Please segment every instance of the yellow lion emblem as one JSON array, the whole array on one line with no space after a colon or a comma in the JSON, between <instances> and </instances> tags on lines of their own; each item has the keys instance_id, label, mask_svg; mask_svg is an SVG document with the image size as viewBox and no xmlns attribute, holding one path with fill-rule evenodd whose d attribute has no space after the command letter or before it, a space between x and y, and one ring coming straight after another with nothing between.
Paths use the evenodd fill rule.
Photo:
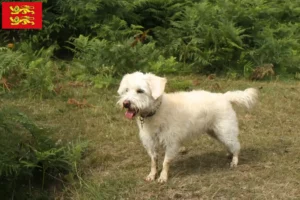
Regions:
<instances>
[{"instance_id":1,"label":"yellow lion emblem","mask_svg":"<svg viewBox=\"0 0 300 200\"><path fill-rule=\"evenodd\" d=\"M34 8L33 6L23 5L25 6L11 6L9 7L11 11L11 14L26 14L28 13L35 14L34 10L33 12Z\"/></svg>"},{"instance_id":2,"label":"yellow lion emblem","mask_svg":"<svg viewBox=\"0 0 300 200\"><path fill-rule=\"evenodd\" d=\"M33 25L35 24L33 20L34 20L34 17L24 16L19 18L17 15L16 17L12 18L14 17L10 17L11 25L18 25L20 24L25 25L29 24Z\"/></svg>"}]
</instances>

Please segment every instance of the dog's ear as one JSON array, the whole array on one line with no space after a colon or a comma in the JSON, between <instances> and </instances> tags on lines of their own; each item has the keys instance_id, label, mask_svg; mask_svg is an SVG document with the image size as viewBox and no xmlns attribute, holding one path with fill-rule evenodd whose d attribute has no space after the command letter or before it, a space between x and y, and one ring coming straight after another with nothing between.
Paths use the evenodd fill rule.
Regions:
<instances>
[{"instance_id":1,"label":"dog's ear","mask_svg":"<svg viewBox=\"0 0 300 200\"><path fill-rule=\"evenodd\" d=\"M165 78L159 77L150 73L147 73L146 75L149 86L151 90L152 97L155 99L159 98L164 92L166 83L167 83L167 79Z\"/></svg>"}]
</instances>

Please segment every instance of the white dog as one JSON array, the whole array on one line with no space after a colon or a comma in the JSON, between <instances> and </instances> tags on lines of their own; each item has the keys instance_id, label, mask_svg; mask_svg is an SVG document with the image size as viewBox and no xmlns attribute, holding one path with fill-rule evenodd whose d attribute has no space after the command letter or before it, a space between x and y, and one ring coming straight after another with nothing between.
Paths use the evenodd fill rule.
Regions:
<instances>
[{"instance_id":1,"label":"white dog","mask_svg":"<svg viewBox=\"0 0 300 200\"><path fill-rule=\"evenodd\" d=\"M144 74L140 72L136 72L131 74L126 74L121 81L118 91L120 97L118 104L127 109L125 116L130 119L139 116L137 123L140 131L139 134L143 144L151 158L151 170L149 174L146 178L147 182L155 179L157 172L157 148L161 143L165 148L165 155L162 170L158 182L166 182L168 178L168 172L170 163L179 151L181 145L184 140L203 133L207 133L225 145L232 156L231 167L235 167L238 163L238 156L240 149L240 144L238 140L238 124L236 114L232 107L231 103L235 103L250 108L255 104L257 97L257 90L252 88L247 89L244 91L231 91L224 93L213 93L201 90L197 91L172 93L166 94L164 91L167 80L150 73Z\"/></svg>"}]
</instances>

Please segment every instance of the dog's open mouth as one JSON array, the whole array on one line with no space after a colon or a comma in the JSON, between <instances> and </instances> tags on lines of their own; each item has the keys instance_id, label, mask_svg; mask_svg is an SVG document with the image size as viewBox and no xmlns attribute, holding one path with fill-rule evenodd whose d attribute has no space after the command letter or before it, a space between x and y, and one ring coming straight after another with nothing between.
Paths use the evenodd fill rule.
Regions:
<instances>
[{"instance_id":1,"label":"dog's open mouth","mask_svg":"<svg viewBox=\"0 0 300 200\"><path fill-rule=\"evenodd\" d=\"M129 119L133 119L134 117L138 112L138 110L132 109L127 109L125 115L125 117Z\"/></svg>"}]
</instances>

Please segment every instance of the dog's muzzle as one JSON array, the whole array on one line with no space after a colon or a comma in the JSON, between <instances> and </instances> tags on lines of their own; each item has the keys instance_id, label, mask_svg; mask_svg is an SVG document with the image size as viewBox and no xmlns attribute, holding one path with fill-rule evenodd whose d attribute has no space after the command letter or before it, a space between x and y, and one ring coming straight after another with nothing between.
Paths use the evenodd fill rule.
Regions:
<instances>
[{"instance_id":1,"label":"dog's muzzle","mask_svg":"<svg viewBox=\"0 0 300 200\"><path fill-rule=\"evenodd\" d=\"M129 100L125 100L123 103L123 107L127 109L125 115L125 117L129 119L133 119L138 112L138 111L137 109L133 109L131 105L131 102Z\"/></svg>"},{"instance_id":2,"label":"dog's muzzle","mask_svg":"<svg viewBox=\"0 0 300 200\"><path fill-rule=\"evenodd\" d=\"M123 103L123 107L129 109L131 104L131 102L127 100L126 99Z\"/></svg>"}]
</instances>

